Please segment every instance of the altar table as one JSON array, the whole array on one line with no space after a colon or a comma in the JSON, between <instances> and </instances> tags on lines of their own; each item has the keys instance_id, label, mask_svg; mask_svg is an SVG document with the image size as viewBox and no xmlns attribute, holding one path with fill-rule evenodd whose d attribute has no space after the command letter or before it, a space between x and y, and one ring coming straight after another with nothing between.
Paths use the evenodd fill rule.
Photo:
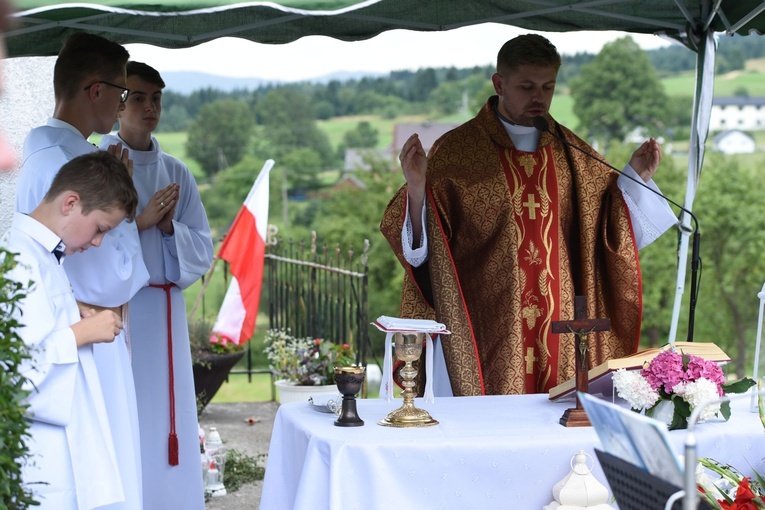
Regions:
<instances>
[{"instance_id":1,"label":"altar table","mask_svg":"<svg viewBox=\"0 0 765 510\"><path fill-rule=\"evenodd\" d=\"M593 474L605 485L605 478L594 454L594 448L602 448L592 427L565 428L557 421L573 401L553 403L544 394L527 395L437 398L432 405L416 398L415 405L427 410L440 424L431 427L412 429L379 426L377 422L401 405L401 400L357 400L358 413L366 425L352 428L334 426L335 415L319 412L309 403L282 404L276 415L268 458L260 508L264 510L374 510L477 509L538 510L553 500L552 487L571 471L571 458L581 449L594 458ZM744 469L750 467L765 473L765 432L757 414L749 411L749 398L733 400L731 421L715 420L697 425L698 455L711 457ZM686 430L669 432L676 452L682 454Z\"/></svg>"}]
</instances>

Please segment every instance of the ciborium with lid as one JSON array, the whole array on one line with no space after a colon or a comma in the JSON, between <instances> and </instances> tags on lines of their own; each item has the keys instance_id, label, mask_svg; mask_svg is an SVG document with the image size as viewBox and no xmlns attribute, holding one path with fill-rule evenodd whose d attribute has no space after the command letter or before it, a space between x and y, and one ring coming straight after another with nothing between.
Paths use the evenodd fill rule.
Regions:
<instances>
[{"instance_id":1,"label":"ciborium with lid","mask_svg":"<svg viewBox=\"0 0 765 510\"><path fill-rule=\"evenodd\" d=\"M405 366L400 371L403 380L401 385L405 388L402 393L403 403L400 408L389 413L379 424L384 426L395 427L424 427L438 424L437 420L433 419L427 411L417 408L414 404L415 393L414 388L418 370L411 364L420 358L425 340L426 333L413 333L395 332L394 337L394 350L396 358L404 362Z\"/></svg>"}]
</instances>

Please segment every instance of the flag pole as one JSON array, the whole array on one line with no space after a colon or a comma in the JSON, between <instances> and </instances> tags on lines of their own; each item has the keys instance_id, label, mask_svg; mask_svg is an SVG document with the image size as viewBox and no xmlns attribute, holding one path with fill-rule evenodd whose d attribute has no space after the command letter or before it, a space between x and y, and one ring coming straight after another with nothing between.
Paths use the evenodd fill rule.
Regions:
<instances>
[{"instance_id":1,"label":"flag pole","mask_svg":"<svg viewBox=\"0 0 765 510\"><path fill-rule=\"evenodd\" d=\"M208 272L209 277L205 280L192 309L189 316L189 320L193 319L206 291L207 288L213 276L217 263L220 257L216 255ZM260 180L264 175L267 180L268 174L275 163L273 159L268 159L264 164L253 185L249 191L243 203L243 208L246 206L255 192ZM221 248L226 244L226 237L230 231L225 235L223 236ZM236 223L238 217L242 210L241 208L233 221ZM268 189L266 185L266 190ZM220 247L218 251L220 252Z\"/></svg>"},{"instance_id":2,"label":"flag pole","mask_svg":"<svg viewBox=\"0 0 765 510\"><path fill-rule=\"evenodd\" d=\"M220 338L239 344L249 341L254 333L263 280L269 200L269 174L275 160L268 159L264 164L218 250L217 257L227 262L230 266L231 280L225 294L211 332Z\"/></svg>"}]
</instances>

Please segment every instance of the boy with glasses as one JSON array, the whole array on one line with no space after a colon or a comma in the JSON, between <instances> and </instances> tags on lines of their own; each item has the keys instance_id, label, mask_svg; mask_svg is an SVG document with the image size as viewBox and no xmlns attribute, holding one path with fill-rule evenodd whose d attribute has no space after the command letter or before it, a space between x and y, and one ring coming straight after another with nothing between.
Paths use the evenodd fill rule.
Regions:
<instances>
[{"instance_id":1,"label":"boy with glasses","mask_svg":"<svg viewBox=\"0 0 765 510\"><path fill-rule=\"evenodd\" d=\"M94 133L108 134L114 125L121 103L128 94L125 69L129 54L122 46L98 36L85 33L75 33L68 38L59 54L54 67L55 110L46 125L33 129L25 140L17 186L16 210L28 214L40 204L60 168L75 157L98 150L87 138ZM77 253L67 258L65 269L77 299L84 309L111 309L127 321L127 303L148 281L148 273L143 261L136 223L123 222L105 236L100 249ZM140 445L137 409L131 362L129 334L123 330L114 342L94 345L94 355L102 387L125 495L125 502L107 506L108 510L141 510L142 504ZM121 157L132 177L132 163L121 146L113 146L108 151Z\"/></svg>"}]
</instances>

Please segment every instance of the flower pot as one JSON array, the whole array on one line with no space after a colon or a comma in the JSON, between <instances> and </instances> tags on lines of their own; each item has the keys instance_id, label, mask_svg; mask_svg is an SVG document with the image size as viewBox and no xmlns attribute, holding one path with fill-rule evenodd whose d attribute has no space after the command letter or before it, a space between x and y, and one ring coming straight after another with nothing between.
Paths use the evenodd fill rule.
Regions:
<instances>
[{"instance_id":1,"label":"flower pot","mask_svg":"<svg viewBox=\"0 0 765 510\"><path fill-rule=\"evenodd\" d=\"M228 376L230 372L237 363L244 355L246 351L242 350L237 352L226 354L212 354L203 356L198 359L194 360L193 369L195 392L202 406L205 407L211 400Z\"/></svg>"},{"instance_id":2,"label":"flower pot","mask_svg":"<svg viewBox=\"0 0 765 510\"><path fill-rule=\"evenodd\" d=\"M298 385L292 381L278 380L274 384L278 390L277 401L283 404L293 402L308 402L310 395L338 395L339 393L336 384L321 385L317 386L303 385Z\"/></svg>"}]
</instances>

